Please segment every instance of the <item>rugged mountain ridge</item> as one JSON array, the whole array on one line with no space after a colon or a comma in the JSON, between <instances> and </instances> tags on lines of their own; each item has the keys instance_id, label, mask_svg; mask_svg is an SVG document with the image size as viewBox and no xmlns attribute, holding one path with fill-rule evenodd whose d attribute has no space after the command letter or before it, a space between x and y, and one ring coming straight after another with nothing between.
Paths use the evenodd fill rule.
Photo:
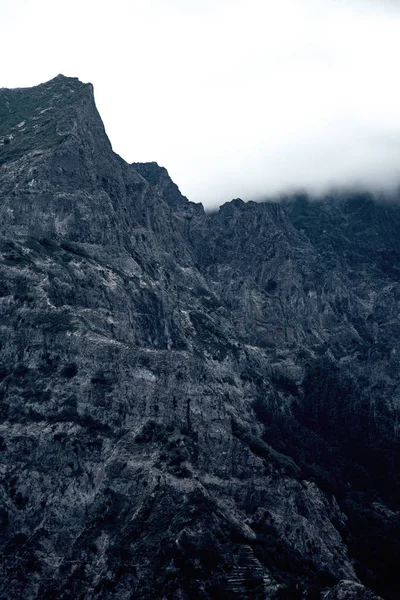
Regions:
<instances>
[{"instance_id":1,"label":"rugged mountain ridge","mask_svg":"<svg viewBox=\"0 0 400 600\"><path fill-rule=\"evenodd\" d=\"M338 195L314 204L305 195L263 204L233 200L213 215L183 197L164 169L153 163L127 164L113 152L95 105L92 86L60 76L33 89L0 90L1 378L1 593L6 598L204 598L374 598L367 585L388 600L398 596L397 563L399 522L398 435L398 330L400 209L360 193Z\"/></svg>"}]
</instances>

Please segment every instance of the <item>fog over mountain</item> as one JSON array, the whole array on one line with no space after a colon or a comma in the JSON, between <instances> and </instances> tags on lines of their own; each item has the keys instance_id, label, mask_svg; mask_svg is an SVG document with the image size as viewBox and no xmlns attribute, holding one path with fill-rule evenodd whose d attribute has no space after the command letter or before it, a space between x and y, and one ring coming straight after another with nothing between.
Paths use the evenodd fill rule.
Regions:
<instances>
[{"instance_id":1,"label":"fog over mountain","mask_svg":"<svg viewBox=\"0 0 400 600\"><path fill-rule=\"evenodd\" d=\"M31 89L1 89L0 93L0 598L11 600L390 600L399 599L400 513L400 317L400 205L377 202L370 192L341 192L311 203L306 194L295 194L279 203L230 201L211 214L183 196L166 171L155 162L127 163L113 152L94 101L93 86L62 75Z\"/></svg>"},{"instance_id":2,"label":"fog over mountain","mask_svg":"<svg viewBox=\"0 0 400 600\"><path fill-rule=\"evenodd\" d=\"M0 34L8 59L2 65L0 85L11 87L33 85L54 77L59 71L95 83L96 100L115 149L126 161L154 161L166 165L185 195L212 208L232 198L259 199L299 186L319 192L333 185L364 185L392 190L398 185L400 160L400 85L397 73L400 50L400 10L398 2L367 0L259 0L177 1L89 1L51 2L47 0L4 0L1 5Z\"/></svg>"},{"instance_id":3,"label":"fog over mountain","mask_svg":"<svg viewBox=\"0 0 400 600\"><path fill-rule=\"evenodd\" d=\"M0 31L3 52L0 87L0 600L400 600L400 81L397 75L400 50L400 4L387 0L128 0L100 1L3 0L0 5Z\"/></svg>"}]
</instances>

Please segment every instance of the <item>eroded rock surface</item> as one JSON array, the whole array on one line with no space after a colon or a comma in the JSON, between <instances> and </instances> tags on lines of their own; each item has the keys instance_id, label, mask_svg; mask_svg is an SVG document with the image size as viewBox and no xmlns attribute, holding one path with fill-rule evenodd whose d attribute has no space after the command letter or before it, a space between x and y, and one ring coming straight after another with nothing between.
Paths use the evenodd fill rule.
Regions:
<instances>
[{"instance_id":1,"label":"eroded rock surface","mask_svg":"<svg viewBox=\"0 0 400 600\"><path fill-rule=\"evenodd\" d=\"M211 216L182 196L165 169L154 163L128 165L113 152L95 106L92 86L60 76L34 89L0 90L0 299L1 322L0 409L0 516L1 572L0 597L10 599L127 599L344 598L373 599L371 588L388 600L398 598L397 567L399 544L399 396L400 209L365 194L338 195L313 204L305 195L263 204L233 200Z\"/></svg>"}]
</instances>

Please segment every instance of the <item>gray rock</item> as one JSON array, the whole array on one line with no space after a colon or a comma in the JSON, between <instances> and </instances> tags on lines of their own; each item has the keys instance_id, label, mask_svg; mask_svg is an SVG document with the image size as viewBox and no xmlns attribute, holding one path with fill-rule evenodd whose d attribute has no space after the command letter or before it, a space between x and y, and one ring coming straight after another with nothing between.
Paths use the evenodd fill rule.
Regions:
<instances>
[{"instance_id":1,"label":"gray rock","mask_svg":"<svg viewBox=\"0 0 400 600\"><path fill-rule=\"evenodd\" d=\"M7 599L127 598L295 598L329 591L326 598L373 598L351 594L360 589L359 578L390 600L397 592L372 546L385 543L386 563L393 565L398 529L398 487L396 453L398 449L399 261L400 209L359 194L328 198L316 205L302 196L264 205L233 200L213 215L183 197L164 169L153 163L128 165L113 152L95 105L92 86L61 76L34 89L0 91L0 270L1 351L0 494L1 595ZM372 531L359 532L367 520Z\"/></svg>"},{"instance_id":2,"label":"gray rock","mask_svg":"<svg viewBox=\"0 0 400 600\"><path fill-rule=\"evenodd\" d=\"M345 581L347 580L341 582L326 594L324 597L325 600L379 600L379 597L377 596L360 584L353 581Z\"/></svg>"}]
</instances>

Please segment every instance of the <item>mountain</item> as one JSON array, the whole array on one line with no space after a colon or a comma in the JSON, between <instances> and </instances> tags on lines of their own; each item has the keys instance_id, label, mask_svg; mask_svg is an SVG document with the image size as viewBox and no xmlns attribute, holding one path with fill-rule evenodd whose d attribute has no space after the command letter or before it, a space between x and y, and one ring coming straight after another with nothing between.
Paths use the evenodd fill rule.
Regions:
<instances>
[{"instance_id":1,"label":"mountain","mask_svg":"<svg viewBox=\"0 0 400 600\"><path fill-rule=\"evenodd\" d=\"M398 573L400 484L399 470L400 344L400 206L379 201L368 192L334 193L317 202L301 194L262 204L234 199L212 214L183 197L166 170L155 163L127 163L114 153L96 108L92 86L62 75L33 89L0 89L0 417L0 599L65 600L69 599L168 600L260 599L395 600L400 596Z\"/></svg>"}]
</instances>

